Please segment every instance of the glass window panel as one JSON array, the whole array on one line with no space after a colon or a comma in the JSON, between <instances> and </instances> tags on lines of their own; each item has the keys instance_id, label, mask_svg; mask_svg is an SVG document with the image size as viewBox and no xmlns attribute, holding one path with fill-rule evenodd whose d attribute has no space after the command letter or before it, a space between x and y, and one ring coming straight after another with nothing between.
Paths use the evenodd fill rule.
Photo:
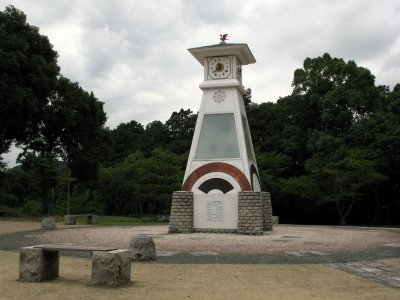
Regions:
<instances>
[{"instance_id":1,"label":"glass window panel","mask_svg":"<svg viewBox=\"0 0 400 300\"><path fill-rule=\"evenodd\" d=\"M225 114L206 114L204 117L200 134L195 159L207 159L230 158L240 158L240 155L234 117L234 113L229 113Z\"/></svg>"},{"instance_id":2,"label":"glass window panel","mask_svg":"<svg viewBox=\"0 0 400 300\"><path fill-rule=\"evenodd\" d=\"M247 152L248 159L255 161L254 151L253 149L251 137L249 128L248 123L246 118L242 115L242 119L243 129L245 137L246 148Z\"/></svg>"}]
</instances>

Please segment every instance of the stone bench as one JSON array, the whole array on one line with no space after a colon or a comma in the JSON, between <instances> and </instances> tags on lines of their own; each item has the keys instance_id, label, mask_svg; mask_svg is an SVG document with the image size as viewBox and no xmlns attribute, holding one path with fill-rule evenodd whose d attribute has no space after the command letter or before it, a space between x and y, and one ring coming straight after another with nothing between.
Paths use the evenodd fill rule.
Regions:
<instances>
[{"instance_id":1,"label":"stone bench","mask_svg":"<svg viewBox=\"0 0 400 300\"><path fill-rule=\"evenodd\" d=\"M91 284L96 285L102 285L114 287L130 282L131 278L131 255L128 249L119 249L107 247L92 247L64 244L45 244L27 247L20 248L19 280L24 281L34 282L55 279L59 277L59 251L82 251L91 252L92 256L92 263Z\"/></svg>"},{"instance_id":2,"label":"stone bench","mask_svg":"<svg viewBox=\"0 0 400 300\"><path fill-rule=\"evenodd\" d=\"M79 214L77 215L65 215L64 218L64 224L67 225L75 225L76 223L76 218L81 216L86 217L86 224L90 225L94 225L99 223L99 219L98 215L90 214Z\"/></svg>"}]
</instances>

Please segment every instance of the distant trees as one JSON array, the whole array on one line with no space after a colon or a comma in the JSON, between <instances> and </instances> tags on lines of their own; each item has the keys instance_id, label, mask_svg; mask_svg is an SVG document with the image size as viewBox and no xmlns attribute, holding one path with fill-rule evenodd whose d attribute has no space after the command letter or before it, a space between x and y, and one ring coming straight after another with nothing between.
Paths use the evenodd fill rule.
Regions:
<instances>
[{"instance_id":1,"label":"distant trees","mask_svg":"<svg viewBox=\"0 0 400 300\"><path fill-rule=\"evenodd\" d=\"M169 136L168 149L173 152L178 154L182 154L189 151L191 144L194 131L197 119L197 114L195 114L189 109L186 110L182 109L178 112L173 112L169 119L165 123L166 128L167 126Z\"/></svg>"},{"instance_id":2,"label":"distant trees","mask_svg":"<svg viewBox=\"0 0 400 300\"><path fill-rule=\"evenodd\" d=\"M111 151L111 160L104 162L95 192L99 195L98 200L105 204L105 212L109 214L132 214L136 215L147 214L168 214L172 192L180 189L196 121L197 115L190 110L182 110L178 112L173 112L168 120L164 123L158 120L151 122L144 128L141 124L134 121L123 123L110 132L112 142Z\"/></svg>"},{"instance_id":3,"label":"distant trees","mask_svg":"<svg viewBox=\"0 0 400 300\"><path fill-rule=\"evenodd\" d=\"M137 151L141 151L145 157L149 157L154 149L160 148L168 150L179 155L189 151L194 130L196 124L197 116L189 109L186 110L182 109L178 112L173 112L168 120L164 123L158 120L152 121L145 126L135 121L131 121L127 123L120 123L115 129L110 130L111 144L111 153L110 162L112 163L120 161L127 157L128 155Z\"/></svg>"},{"instance_id":4,"label":"distant trees","mask_svg":"<svg viewBox=\"0 0 400 300\"><path fill-rule=\"evenodd\" d=\"M141 144L141 140L144 133L143 125L135 121L131 121L127 123L122 123L118 125L115 129L110 131L110 135L112 144L111 162L117 162L122 160L127 157L130 153L134 153L142 148Z\"/></svg>"},{"instance_id":5,"label":"distant trees","mask_svg":"<svg viewBox=\"0 0 400 300\"><path fill-rule=\"evenodd\" d=\"M381 220L381 212L385 210L386 222L399 222L394 212L399 210L398 196L393 193L398 187L393 180L399 181L398 172L399 144L400 140L399 127L399 102L398 85L391 92L385 87L375 87L374 76L367 69L357 66L353 61L345 62L341 59L331 58L329 54L313 59L307 58L304 62L303 68L294 71L293 94L280 99L275 103L253 104L249 106L249 119L255 145L258 153L261 176L269 190L276 193L274 194L276 212L298 222L308 222L319 218L315 214L323 209L325 218L318 222L332 222L332 217L324 212L336 210L340 225L344 225L349 217L366 223ZM363 212L354 211L354 206Z\"/></svg>"},{"instance_id":6,"label":"distant trees","mask_svg":"<svg viewBox=\"0 0 400 300\"><path fill-rule=\"evenodd\" d=\"M131 214L135 215L150 214L168 214L170 209L171 197L173 191L181 189L180 188L184 170L181 167L181 161L187 159L165 150L158 149L152 151L151 155L146 158L140 150L130 154L123 160L109 167L102 168L95 192L99 194L98 201L104 203L104 212L108 214L124 215Z\"/></svg>"},{"instance_id":7,"label":"distant trees","mask_svg":"<svg viewBox=\"0 0 400 300\"><path fill-rule=\"evenodd\" d=\"M8 170L0 160L0 208L28 214L51 213L65 214L68 197L71 213L93 212L120 215L165 214L169 212L172 191L180 189L197 117L190 109L173 112L166 122L156 120L144 126L134 120L120 124L114 129L105 128L106 115L102 103L94 95L83 90L79 85L60 75L57 63L57 54L46 37L40 35L38 29L26 23L26 16L11 6L0 13L0 156L8 150L12 142L16 142L25 150L20 158L21 165ZM247 88L244 100L259 168L263 189L271 192L274 214L279 215L282 222L332 224L400 224L400 83L391 90L385 86L376 86L374 77L371 72L352 61L347 61L325 54L316 58L305 58L303 67L294 71L292 94L278 99L275 104L270 102L257 104L251 101L251 90Z\"/></svg>"}]
</instances>

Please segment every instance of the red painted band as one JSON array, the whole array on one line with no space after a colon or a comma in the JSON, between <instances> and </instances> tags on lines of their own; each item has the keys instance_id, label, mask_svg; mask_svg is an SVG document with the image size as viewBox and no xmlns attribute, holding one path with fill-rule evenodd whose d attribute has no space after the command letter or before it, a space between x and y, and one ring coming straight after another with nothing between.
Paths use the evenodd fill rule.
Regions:
<instances>
[{"instance_id":1,"label":"red painted band","mask_svg":"<svg viewBox=\"0 0 400 300\"><path fill-rule=\"evenodd\" d=\"M197 180L206 174L213 172L219 172L227 174L234 178L238 183L242 191L251 191L252 189L251 184L243 173L237 168L229 164L225 163L217 162L213 162L215 163L210 163L202 166L198 168L190 174L184 183L182 187L182 191L191 191L194 184Z\"/></svg>"}]
</instances>

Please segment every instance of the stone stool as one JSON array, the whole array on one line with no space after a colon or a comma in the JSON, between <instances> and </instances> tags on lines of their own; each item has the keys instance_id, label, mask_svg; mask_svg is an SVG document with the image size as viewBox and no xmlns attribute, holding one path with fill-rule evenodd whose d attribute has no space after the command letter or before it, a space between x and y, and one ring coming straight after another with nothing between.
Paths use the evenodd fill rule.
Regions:
<instances>
[{"instance_id":1,"label":"stone stool","mask_svg":"<svg viewBox=\"0 0 400 300\"><path fill-rule=\"evenodd\" d=\"M155 244L153 238L147 236L141 235L137 236L133 236L130 241L129 248L131 255L132 261L149 261L156 260L156 255Z\"/></svg>"},{"instance_id":2,"label":"stone stool","mask_svg":"<svg viewBox=\"0 0 400 300\"><path fill-rule=\"evenodd\" d=\"M52 230L56 229L55 220L55 219L51 217L47 217L42 219L42 223L41 226L42 230Z\"/></svg>"},{"instance_id":3,"label":"stone stool","mask_svg":"<svg viewBox=\"0 0 400 300\"><path fill-rule=\"evenodd\" d=\"M76 223L76 217L73 215L65 215L64 218L64 224L67 225L75 225Z\"/></svg>"},{"instance_id":4,"label":"stone stool","mask_svg":"<svg viewBox=\"0 0 400 300\"><path fill-rule=\"evenodd\" d=\"M94 285L103 285L112 287L116 287L122 284L129 283L131 279L131 256L129 251L125 249L120 249L116 250L104 252L102 251L94 251L92 255L92 268L91 283Z\"/></svg>"},{"instance_id":5,"label":"stone stool","mask_svg":"<svg viewBox=\"0 0 400 300\"><path fill-rule=\"evenodd\" d=\"M88 215L87 218L87 224L90 225L95 225L99 224L99 219L98 215Z\"/></svg>"},{"instance_id":6,"label":"stone stool","mask_svg":"<svg viewBox=\"0 0 400 300\"><path fill-rule=\"evenodd\" d=\"M59 251L44 251L40 248L36 248L33 246L30 247L25 247L21 248L20 253L19 278L22 281L29 281L31 282L48 280L58 278L59 276Z\"/></svg>"}]
</instances>

